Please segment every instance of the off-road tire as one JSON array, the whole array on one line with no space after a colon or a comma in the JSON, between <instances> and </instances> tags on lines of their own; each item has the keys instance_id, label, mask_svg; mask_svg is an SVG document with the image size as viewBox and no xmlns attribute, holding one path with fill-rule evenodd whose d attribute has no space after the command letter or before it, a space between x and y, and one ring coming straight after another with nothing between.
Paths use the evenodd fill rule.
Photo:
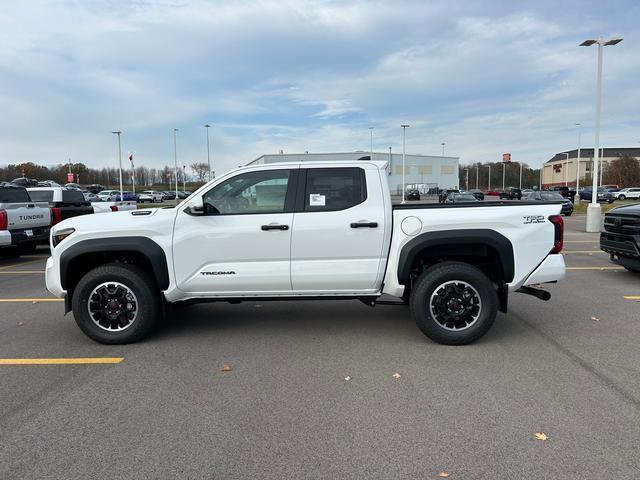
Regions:
<instances>
[{"instance_id":1,"label":"off-road tire","mask_svg":"<svg viewBox=\"0 0 640 480\"><path fill-rule=\"evenodd\" d=\"M161 320L162 312L160 294L153 278L138 266L120 263L109 263L95 268L84 275L78 283L74 291L72 301L72 309L75 320L82 331L89 337L95 341L104 344L125 344L137 342L146 337ZM108 331L100 327L92 317L89 311L89 301L91 293L99 286L107 282L112 282L123 285L135 295L136 316L129 326L119 331Z\"/></svg>"},{"instance_id":2,"label":"off-road tire","mask_svg":"<svg viewBox=\"0 0 640 480\"><path fill-rule=\"evenodd\" d=\"M422 332L432 340L438 343L448 345L463 345L471 343L482 337L492 326L496 317L499 303L496 288L483 272L468 263L449 261L435 265L419 276L412 288L410 300L411 315ZM439 322L432 313L432 303L439 300L435 291L451 282L458 282L471 286L470 290L475 290L472 300L479 299L479 309L475 315L476 319L463 329L455 330L445 327L441 323L443 316L438 316ZM436 298L431 301L434 294Z\"/></svg>"}]
</instances>

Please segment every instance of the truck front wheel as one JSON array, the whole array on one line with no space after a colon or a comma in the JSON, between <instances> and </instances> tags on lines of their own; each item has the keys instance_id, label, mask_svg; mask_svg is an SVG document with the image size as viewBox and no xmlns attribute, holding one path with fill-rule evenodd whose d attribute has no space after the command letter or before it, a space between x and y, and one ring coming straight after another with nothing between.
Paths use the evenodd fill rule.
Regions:
<instances>
[{"instance_id":1,"label":"truck front wheel","mask_svg":"<svg viewBox=\"0 0 640 480\"><path fill-rule=\"evenodd\" d=\"M83 276L74 290L72 301L72 308L76 323L87 336L102 344L124 344L136 342L147 336L159 320L162 314L159 295L153 279L142 269L134 265L119 263L110 263L95 268Z\"/></svg>"},{"instance_id":2,"label":"truck front wheel","mask_svg":"<svg viewBox=\"0 0 640 480\"><path fill-rule=\"evenodd\" d=\"M462 345L471 343L483 336L491 327L496 317L499 303L497 293L492 283L483 272L471 265L460 262L443 262L428 269L417 280L411 292L410 304L412 316L423 333L435 342L448 345Z\"/></svg>"}]
</instances>

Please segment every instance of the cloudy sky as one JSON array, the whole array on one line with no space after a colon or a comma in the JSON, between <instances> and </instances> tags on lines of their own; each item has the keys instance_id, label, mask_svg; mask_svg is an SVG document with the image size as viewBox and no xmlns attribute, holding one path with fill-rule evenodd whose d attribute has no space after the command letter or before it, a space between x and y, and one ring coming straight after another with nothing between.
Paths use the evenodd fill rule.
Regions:
<instances>
[{"instance_id":1,"label":"cloudy sky","mask_svg":"<svg viewBox=\"0 0 640 480\"><path fill-rule=\"evenodd\" d=\"M602 140L605 146L640 146L640 1L615 1L423 1L198 1L34 0L0 3L0 164L30 161L53 165L70 159L96 167L117 164L117 144L111 130L123 130L123 151L136 151L137 164L157 167L173 163L172 129L178 127L178 163L206 161L205 123L211 123L212 155L217 173L245 163L265 153L369 150L369 126L374 126L374 150L401 149L401 123L412 124L407 133L407 152L439 155L444 141L447 155L461 156L461 162L498 161L503 152L512 152L512 158L537 166L556 152L577 147L577 122L583 122L583 146L593 146L596 47L577 47L582 40L599 36L625 38L618 46L605 48Z\"/></svg>"}]
</instances>

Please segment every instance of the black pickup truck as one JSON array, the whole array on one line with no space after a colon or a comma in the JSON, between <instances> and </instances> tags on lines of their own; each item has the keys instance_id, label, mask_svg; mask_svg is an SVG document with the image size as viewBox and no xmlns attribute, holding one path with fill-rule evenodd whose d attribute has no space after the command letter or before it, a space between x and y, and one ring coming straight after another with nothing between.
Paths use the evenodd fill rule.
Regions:
<instances>
[{"instance_id":1,"label":"black pickup truck","mask_svg":"<svg viewBox=\"0 0 640 480\"><path fill-rule=\"evenodd\" d=\"M605 214L604 227L600 237L600 249L609 254L612 262L620 265L630 271L640 273L640 204L634 204L615 208Z\"/></svg>"},{"instance_id":2,"label":"black pickup truck","mask_svg":"<svg viewBox=\"0 0 640 480\"><path fill-rule=\"evenodd\" d=\"M52 224L56 224L63 220L74 217L94 213L94 209L90 202L85 199L81 191L70 189L63 187L36 187L27 189L32 200L42 202L48 202L52 213Z\"/></svg>"}]
</instances>

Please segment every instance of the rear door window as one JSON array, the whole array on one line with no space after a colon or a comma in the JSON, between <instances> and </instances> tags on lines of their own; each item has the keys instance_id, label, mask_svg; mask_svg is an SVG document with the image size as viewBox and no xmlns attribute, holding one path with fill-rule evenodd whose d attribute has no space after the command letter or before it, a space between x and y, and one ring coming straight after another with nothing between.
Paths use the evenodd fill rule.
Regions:
<instances>
[{"instance_id":1,"label":"rear door window","mask_svg":"<svg viewBox=\"0 0 640 480\"><path fill-rule=\"evenodd\" d=\"M365 174L363 169L355 167L351 168L326 168L308 169L306 175L304 206L304 211L310 212L319 211L334 211L347 209L364 202L367 198Z\"/></svg>"}]
</instances>

